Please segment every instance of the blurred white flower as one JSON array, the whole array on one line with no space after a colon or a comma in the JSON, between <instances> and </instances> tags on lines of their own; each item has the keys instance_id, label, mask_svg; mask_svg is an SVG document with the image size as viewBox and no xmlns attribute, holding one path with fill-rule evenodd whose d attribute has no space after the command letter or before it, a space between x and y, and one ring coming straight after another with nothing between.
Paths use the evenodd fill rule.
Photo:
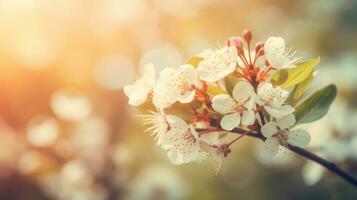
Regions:
<instances>
[{"instance_id":1,"label":"blurred white flower","mask_svg":"<svg viewBox=\"0 0 357 200\"><path fill-rule=\"evenodd\" d=\"M156 74L157 76L164 69L168 67L180 66L182 64L183 60L182 56L179 50L173 44L166 42L165 43L155 46L145 50L140 58L139 65L141 69L147 63L151 63L155 66ZM142 34L140 36L142 39Z\"/></svg>"},{"instance_id":2,"label":"blurred white flower","mask_svg":"<svg viewBox=\"0 0 357 200\"><path fill-rule=\"evenodd\" d=\"M69 161L56 173L51 173L41 177L40 176L39 183L41 187L47 194L55 199L64 200L103 200L108 198L108 191L101 185L94 182L94 178L93 176L86 167L86 165L79 160L75 159Z\"/></svg>"},{"instance_id":3,"label":"blurred white flower","mask_svg":"<svg viewBox=\"0 0 357 200\"><path fill-rule=\"evenodd\" d=\"M45 165L46 165L46 159L44 155L41 152L33 150L32 150L24 152L20 157L19 157L17 165L17 169L21 174L26 175L32 175Z\"/></svg>"},{"instance_id":4,"label":"blurred white flower","mask_svg":"<svg viewBox=\"0 0 357 200\"><path fill-rule=\"evenodd\" d=\"M311 139L309 134L306 130L302 129L298 129L290 130L296 122L294 114L290 114L290 115L268 122L261 127L261 132L266 137L265 144L266 152L272 155L276 155L279 149L280 141L284 146L288 145L286 143L297 146L304 146L309 143Z\"/></svg>"},{"instance_id":5,"label":"blurred white flower","mask_svg":"<svg viewBox=\"0 0 357 200\"><path fill-rule=\"evenodd\" d=\"M128 85L124 87L124 91L127 96L128 96L129 100L129 104L134 106L138 106L142 104L147 100L148 96L148 95L152 90L154 86L155 82L155 72L153 64L146 64L145 67L144 72L141 78L137 80L134 84Z\"/></svg>"},{"instance_id":6,"label":"blurred white flower","mask_svg":"<svg viewBox=\"0 0 357 200\"><path fill-rule=\"evenodd\" d=\"M295 53L291 53L291 49L286 49L284 39L280 37L269 37L266 41L264 47L265 55L267 59L273 68L277 69L281 69L291 67L293 67L293 64L298 61L298 58L294 57Z\"/></svg>"},{"instance_id":7,"label":"blurred white flower","mask_svg":"<svg viewBox=\"0 0 357 200\"><path fill-rule=\"evenodd\" d=\"M236 46L232 46L230 47L224 47L213 51L210 49L205 50L205 51L198 56L203 57L201 58L205 59L200 62L198 67L197 69L201 79L208 82L215 82L219 80L232 73L236 68L238 58Z\"/></svg>"},{"instance_id":8,"label":"blurred white flower","mask_svg":"<svg viewBox=\"0 0 357 200\"><path fill-rule=\"evenodd\" d=\"M86 97L82 95L74 94L67 93L63 91L57 91L52 95L51 100L51 107L54 113L60 118L64 120L75 121L79 121L84 119L88 117L90 114L92 110L92 104L90 100Z\"/></svg>"},{"instance_id":9,"label":"blurred white flower","mask_svg":"<svg viewBox=\"0 0 357 200\"><path fill-rule=\"evenodd\" d=\"M318 164L310 161L307 161L302 170L302 175L304 183L309 186L315 185L323 176L324 172L324 168Z\"/></svg>"},{"instance_id":10,"label":"blurred white flower","mask_svg":"<svg viewBox=\"0 0 357 200\"><path fill-rule=\"evenodd\" d=\"M18 165L17 161L20 155L23 151L25 147L23 140L19 140L17 136L21 135L16 132L16 130L11 127L6 123L0 119L0 145L1 149L0 154L0 177L8 175L14 170L15 170Z\"/></svg>"},{"instance_id":11,"label":"blurred white flower","mask_svg":"<svg viewBox=\"0 0 357 200\"><path fill-rule=\"evenodd\" d=\"M292 106L288 105L284 105L284 104L287 99L289 95L289 93L285 90L279 87L274 88L272 84L267 82L264 83L258 87L257 96L258 94L257 100L257 104L264 107L264 108L272 117L276 118L280 118L284 116L288 115L294 112L294 108Z\"/></svg>"},{"instance_id":12,"label":"blurred white flower","mask_svg":"<svg viewBox=\"0 0 357 200\"><path fill-rule=\"evenodd\" d=\"M253 110L253 104L254 102L252 98L254 91L251 85L244 81L239 81L235 86L232 92L232 97L226 94L221 94L213 97L212 102L212 106L214 110L224 115L220 123L223 129L227 130L231 130L233 129L241 124L246 125L250 125L254 123L255 119L255 114Z\"/></svg>"},{"instance_id":13,"label":"blurred white flower","mask_svg":"<svg viewBox=\"0 0 357 200\"><path fill-rule=\"evenodd\" d=\"M189 183L187 183L174 171L169 168L161 166L149 166L140 172L136 178L130 184L129 189L128 200L154 200L158 199L167 200L177 200L186 199L189 191L188 190L190 187Z\"/></svg>"},{"instance_id":14,"label":"blurred white flower","mask_svg":"<svg viewBox=\"0 0 357 200\"><path fill-rule=\"evenodd\" d=\"M59 128L57 123L54 118L49 117L45 117L47 118L41 119L36 118L29 123L27 128L26 135L27 140L34 146L39 147L47 147L53 145L56 141L59 135Z\"/></svg>"},{"instance_id":15,"label":"blurred white flower","mask_svg":"<svg viewBox=\"0 0 357 200\"><path fill-rule=\"evenodd\" d=\"M130 83L134 80L135 70L134 72L135 67L133 61L128 57L120 55L109 55L100 59L94 67L93 74L96 81L100 86L106 89L112 90L116 90L121 89L126 85Z\"/></svg>"}]
</instances>

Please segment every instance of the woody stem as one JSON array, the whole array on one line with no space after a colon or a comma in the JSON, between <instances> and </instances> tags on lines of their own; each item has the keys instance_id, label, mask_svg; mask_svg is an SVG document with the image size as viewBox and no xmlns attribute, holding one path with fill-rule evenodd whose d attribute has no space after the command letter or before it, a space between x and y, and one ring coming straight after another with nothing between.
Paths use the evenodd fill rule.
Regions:
<instances>
[{"instance_id":1,"label":"woody stem","mask_svg":"<svg viewBox=\"0 0 357 200\"><path fill-rule=\"evenodd\" d=\"M304 157L321 165L331 172L335 174L351 184L356 187L357 187L357 178L347 172L343 170L334 163L330 161L326 160L311 152L305 150L299 147L288 144L287 143L287 148L293 152L300 155L300 156ZM247 131L242 129L236 128L231 131L233 133L245 135L259 139L263 141L267 140L266 139L260 132L251 132L247 133Z\"/></svg>"}]
</instances>

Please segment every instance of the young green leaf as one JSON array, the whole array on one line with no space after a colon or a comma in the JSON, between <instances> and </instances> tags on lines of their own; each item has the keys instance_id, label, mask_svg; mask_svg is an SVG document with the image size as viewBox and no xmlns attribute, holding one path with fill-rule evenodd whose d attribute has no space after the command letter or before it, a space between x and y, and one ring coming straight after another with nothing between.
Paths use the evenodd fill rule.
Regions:
<instances>
[{"instance_id":1,"label":"young green leaf","mask_svg":"<svg viewBox=\"0 0 357 200\"><path fill-rule=\"evenodd\" d=\"M295 86L293 91L292 92L289 97L288 102L291 105L295 105L305 92L310 86L314 78L313 73L311 73L307 79L306 79L302 82Z\"/></svg>"},{"instance_id":2,"label":"young green leaf","mask_svg":"<svg viewBox=\"0 0 357 200\"><path fill-rule=\"evenodd\" d=\"M285 69L281 69L283 70L278 70L273 76L271 80L271 83L275 86L279 86L285 82L287 80L288 76L288 71Z\"/></svg>"},{"instance_id":3,"label":"young green leaf","mask_svg":"<svg viewBox=\"0 0 357 200\"><path fill-rule=\"evenodd\" d=\"M335 98L337 93L337 89L335 85L332 84L316 92L296 108L295 112L296 124L308 123L313 122L323 117L328 111L330 106Z\"/></svg>"},{"instance_id":4,"label":"young green leaf","mask_svg":"<svg viewBox=\"0 0 357 200\"><path fill-rule=\"evenodd\" d=\"M224 94L227 93L223 90L215 86L211 85L210 84L207 88L207 93L212 96L218 95L220 94Z\"/></svg>"},{"instance_id":5,"label":"young green leaf","mask_svg":"<svg viewBox=\"0 0 357 200\"><path fill-rule=\"evenodd\" d=\"M235 75L231 74L227 76L226 76L224 80L225 82L226 89L229 94L231 94L234 87L238 80L238 79Z\"/></svg>"},{"instance_id":6,"label":"young green leaf","mask_svg":"<svg viewBox=\"0 0 357 200\"><path fill-rule=\"evenodd\" d=\"M319 63L320 59L319 57L314 59L313 59L300 63L296 64L296 67L288 69L280 70L275 73L272 78L272 82L273 84L281 87L286 89L296 85L302 82L308 78L313 71L314 67Z\"/></svg>"},{"instance_id":7,"label":"young green leaf","mask_svg":"<svg viewBox=\"0 0 357 200\"><path fill-rule=\"evenodd\" d=\"M199 61L200 63L203 59L202 57L194 56L190 58L186 61L186 64L190 64L196 68L198 67Z\"/></svg>"}]
</instances>

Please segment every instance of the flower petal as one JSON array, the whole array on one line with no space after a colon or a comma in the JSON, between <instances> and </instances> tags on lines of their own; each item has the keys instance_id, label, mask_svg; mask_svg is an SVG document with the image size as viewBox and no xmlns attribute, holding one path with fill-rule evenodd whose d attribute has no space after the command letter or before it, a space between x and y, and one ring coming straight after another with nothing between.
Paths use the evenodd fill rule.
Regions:
<instances>
[{"instance_id":1,"label":"flower petal","mask_svg":"<svg viewBox=\"0 0 357 200\"><path fill-rule=\"evenodd\" d=\"M234 112L234 108L236 103L229 95L225 94L221 94L213 97L212 102L212 106L214 110L222 114L225 114Z\"/></svg>"},{"instance_id":2,"label":"flower petal","mask_svg":"<svg viewBox=\"0 0 357 200\"><path fill-rule=\"evenodd\" d=\"M294 112L295 110L294 108L289 105L282 105L284 106L277 107L277 108L269 106L264 106L264 108L272 117L277 118L281 118Z\"/></svg>"},{"instance_id":3,"label":"flower petal","mask_svg":"<svg viewBox=\"0 0 357 200\"><path fill-rule=\"evenodd\" d=\"M290 114L288 115L287 115L281 118L276 119L277 125L282 129L286 129L290 128L295 124L296 120L294 114Z\"/></svg>"},{"instance_id":4,"label":"flower petal","mask_svg":"<svg viewBox=\"0 0 357 200\"><path fill-rule=\"evenodd\" d=\"M128 96L129 100L128 103L133 106L138 106L144 103L147 99L148 94L148 90L146 90L143 88L138 87L135 85L128 85L124 87L124 93Z\"/></svg>"},{"instance_id":5,"label":"flower petal","mask_svg":"<svg viewBox=\"0 0 357 200\"><path fill-rule=\"evenodd\" d=\"M239 81L241 82L236 83L232 92L232 95L235 100L239 102L243 102L249 99L254 91L252 87L248 82L244 81Z\"/></svg>"},{"instance_id":6,"label":"flower petal","mask_svg":"<svg viewBox=\"0 0 357 200\"><path fill-rule=\"evenodd\" d=\"M222 128L225 130L231 130L238 126L240 124L241 118L240 114L238 113L234 113L226 115L222 118L220 123Z\"/></svg>"},{"instance_id":7,"label":"flower petal","mask_svg":"<svg viewBox=\"0 0 357 200\"><path fill-rule=\"evenodd\" d=\"M278 153L279 149L279 142L277 138L273 137L270 137L266 139L264 143L264 147L265 151L264 155L273 157L274 156Z\"/></svg>"},{"instance_id":8,"label":"flower petal","mask_svg":"<svg viewBox=\"0 0 357 200\"><path fill-rule=\"evenodd\" d=\"M270 37L270 39L269 37L265 43L264 48L264 49L266 57L270 64L275 68L280 69L285 68L290 66L293 62L289 57L286 52L286 48L284 39L280 37Z\"/></svg>"},{"instance_id":9,"label":"flower petal","mask_svg":"<svg viewBox=\"0 0 357 200\"><path fill-rule=\"evenodd\" d=\"M176 116L172 115L167 115L166 119L170 127L169 133L173 133L171 132L178 133L183 133L189 130L189 127L186 122L182 119Z\"/></svg>"},{"instance_id":10,"label":"flower petal","mask_svg":"<svg viewBox=\"0 0 357 200\"><path fill-rule=\"evenodd\" d=\"M264 45L264 51L266 54L270 54L281 55L284 53L285 49L285 42L283 38L281 37L269 37L266 41Z\"/></svg>"},{"instance_id":11,"label":"flower petal","mask_svg":"<svg viewBox=\"0 0 357 200\"><path fill-rule=\"evenodd\" d=\"M175 165L179 165L184 164L184 163L183 159L182 154L178 154L178 151L175 149L170 149L167 154L168 157L171 163Z\"/></svg>"},{"instance_id":12,"label":"flower petal","mask_svg":"<svg viewBox=\"0 0 357 200\"><path fill-rule=\"evenodd\" d=\"M189 103L193 101L195 96L195 90L190 90L192 91L188 91L184 93L184 95L179 96L178 100L180 101L178 102L185 103Z\"/></svg>"},{"instance_id":13,"label":"flower petal","mask_svg":"<svg viewBox=\"0 0 357 200\"><path fill-rule=\"evenodd\" d=\"M214 51L204 51L206 52L200 55L204 58L204 60L200 62L198 68L197 68L200 78L205 81L210 82L215 82L223 78L234 71L236 67L237 57L237 51L236 47L233 46L229 47L225 47L218 49Z\"/></svg>"},{"instance_id":14,"label":"flower petal","mask_svg":"<svg viewBox=\"0 0 357 200\"><path fill-rule=\"evenodd\" d=\"M282 107L281 105L280 111L282 116L285 116L291 114L295 111L294 107L293 107L289 105L283 105Z\"/></svg>"},{"instance_id":15,"label":"flower petal","mask_svg":"<svg viewBox=\"0 0 357 200\"><path fill-rule=\"evenodd\" d=\"M272 84L268 82L266 82L262 83L258 88L258 91L257 92L258 96L264 99L269 96L270 92L273 88Z\"/></svg>"},{"instance_id":16,"label":"flower petal","mask_svg":"<svg viewBox=\"0 0 357 200\"><path fill-rule=\"evenodd\" d=\"M243 112L242 117L242 122L240 122L244 125L252 125L254 123L255 119L255 115L254 111L250 110L247 110Z\"/></svg>"},{"instance_id":17,"label":"flower petal","mask_svg":"<svg viewBox=\"0 0 357 200\"><path fill-rule=\"evenodd\" d=\"M277 133L278 132L277 125L275 122L269 122L265 124L261 127L261 131L264 136L268 138Z\"/></svg>"},{"instance_id":18,"label":"flower petal","mask_svg":"<svg viewBox=\"0 0 357 200\"><path fill-rule=\"evenodd\" d=\"M294 129L288 133L287 142L292 145L299 146L304 146L308 144L310 142L311 138L309 134L306 130L302 129Z\"/></svg>"}]
</instances>

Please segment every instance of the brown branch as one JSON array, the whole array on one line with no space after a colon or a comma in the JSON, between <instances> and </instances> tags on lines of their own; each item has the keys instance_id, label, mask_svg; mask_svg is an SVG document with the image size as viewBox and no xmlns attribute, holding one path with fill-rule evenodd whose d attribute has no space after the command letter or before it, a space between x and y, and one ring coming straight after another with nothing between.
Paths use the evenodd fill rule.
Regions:
<instances>
[{"instance_id":1,"label":"brown branch","mask_svg":"<svg viewBox=\"0 0 357 200\"><path fill-rule=\"evenodd\" d=\"M328 161L314 154L299 147L288 144L288 148L292 151L301 156L318 163L327 169L340 177L354 186L357 187L357 181L356 177L353 176L347 172L338 167L335 163ZM261 133L252 132L246 133L246 130L236 128L231 131L233 133L244 134L248 136L254 137L263 141L267 140L266 139Z\"/></svg>"}]
</instances>

